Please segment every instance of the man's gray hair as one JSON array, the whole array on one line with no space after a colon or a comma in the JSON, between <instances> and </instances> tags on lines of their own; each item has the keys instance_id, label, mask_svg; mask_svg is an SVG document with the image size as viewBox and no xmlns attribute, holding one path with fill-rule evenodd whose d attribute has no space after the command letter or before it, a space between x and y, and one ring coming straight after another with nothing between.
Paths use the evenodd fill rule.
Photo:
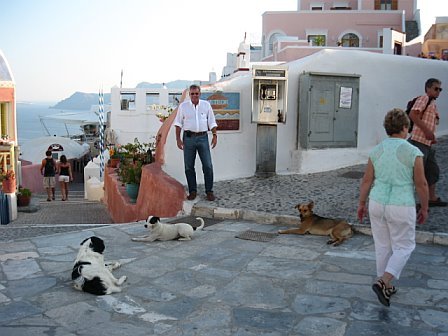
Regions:
<instances>
[{"instance_id":1,"label":"man's gray hair","mask_svg":"<svg viewBox=\"0 0 448 336\"><path fill-rule=\"evenodd\" d=\"M190 91L194 89L196 89L200 91L201 91L201 90L200 86L196 84L192 84L191 86L190 84L189 91Z\"/></svg>"}]
</instances>

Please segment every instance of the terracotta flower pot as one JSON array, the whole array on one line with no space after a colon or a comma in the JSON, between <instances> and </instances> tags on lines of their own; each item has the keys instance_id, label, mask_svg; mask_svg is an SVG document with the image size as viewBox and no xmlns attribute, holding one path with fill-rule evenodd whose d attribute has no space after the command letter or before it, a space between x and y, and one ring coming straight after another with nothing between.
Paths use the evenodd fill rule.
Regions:
<instances>
[{"instance_id":1,"label":"terracotta flower pot","mask_svg":"<svg viewBox=\"0 0 448 336\"><path fill-rule=\"evenodd\" d=\"M28 206L30 204L31 196L27 196L19 195L17 197L17 205L20 207L24 206Z\"/></svg>"},{"instance_id":2,"label":"terracotta flower pot","mask_svg":"<svg viewBox=\"0 0 448 336\"><path fill-rule=\"evenodd\" d=\"M120 162L120 158L111 158L109 164L109 166L113 168L117 168L118 163Z\"/></svg>"},{"instance_id":3,"label":"terracotta flower pot","mask_svg":"<svg viewBox=\"0 0 448 336\"><path fill-rule=\"evenodd\" d=\"M14 179L10 179L6 180L6 179L2 181L2 189L3 193L15 193L16 191L16 180Z\"/></svg>"}]
</instances>

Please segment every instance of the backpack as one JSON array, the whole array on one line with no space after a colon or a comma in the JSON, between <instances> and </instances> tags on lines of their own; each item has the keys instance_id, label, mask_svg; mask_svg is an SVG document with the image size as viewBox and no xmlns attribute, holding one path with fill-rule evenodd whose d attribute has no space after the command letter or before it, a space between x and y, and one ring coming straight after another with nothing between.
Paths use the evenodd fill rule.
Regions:
<instances>
[{"instance_id":1,"label":"backpack","mask_svg":"<svg viewBox=\"0 0 448 336\"><path fill-rule=\"evenodd\" d=\"M46 163L44 169L44 176L46 177L50 177L55 176L55 168L54 159L50 159L46 158Z\"/></svg>"},{"instance_id":2,"label":"backpack","mask_svg":"<svg viewBox=\"0 0 448 336\"><path fill-rule=\"evenodd\" d=\"M417 99L421 97L422 96L418 96L414 98L407 103L406 111L405 111L410 121L410 124L408 129L408 133L411 133L413 128L414 124L410 117L410 113ZM422 113L423 114L426 110L430 104L432 100L433 99L429 98L426 106Z\"/></svg>"}]
</instances>

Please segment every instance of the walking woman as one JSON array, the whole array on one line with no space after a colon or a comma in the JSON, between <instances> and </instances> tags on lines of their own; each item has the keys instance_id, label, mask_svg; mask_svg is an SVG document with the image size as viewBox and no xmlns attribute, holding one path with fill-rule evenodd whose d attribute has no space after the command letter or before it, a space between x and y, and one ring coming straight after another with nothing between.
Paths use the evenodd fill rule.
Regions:
<instances>
[{"instance_id":1,"label":"walking woman","mask_svg":"<svg viewBox=\"0 0 448 336\"><path fill-rule=\"evenodd\" d=\"M58 164L57 168L57 172L59 175L59 180L61 189L62 197L62 201L66 201L68 198L68 185L70 181L73 181L73 178L71 166L67 159L65 155L60 156L60 161Z\"/></svg>"},{"instance_id":2,"label":"walking woman","mask_svg":"<svg viewBox=\"0 0 448 336\"><path fill-rule=\"evenodd\" d=\"M370 151L367 167L360 188L359 206L357 212L360 223L367 213L366 201L369 197L368 209L375 248L377 275L379 279L371 286L381 304L389 307L391 296L398 291L392 284L393 279L398 279L410 256L415 247L415 223L423 224L428 216L428 187L424 173L423 154L419 149L406 141L408 135L409 119L405 112L399 109L393 109L385 115L384 126L388 137ZM416 191L421 204L417 214L414 191Z\"/></svg>"}]
</instances>

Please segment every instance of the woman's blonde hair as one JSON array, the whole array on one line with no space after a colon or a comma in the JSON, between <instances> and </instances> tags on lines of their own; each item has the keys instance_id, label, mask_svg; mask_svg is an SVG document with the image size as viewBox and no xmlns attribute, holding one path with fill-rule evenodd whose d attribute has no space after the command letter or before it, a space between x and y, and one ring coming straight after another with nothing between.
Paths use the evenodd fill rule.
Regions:
<instances>
[{"instance_id":1,"label":"woman's blonde hair","mask_svg":"<svg viewBox=\"0 0 448 336\"><path fill-rule=\"evenodd\" d=\"M398 108L394 108L387 113L384 120L384 124L383 125L388 136L392 136L391 135L400 133L403 129L403 127L409 128L410 124L410 122L409 118L406 113L402 110Z\"/></svg>"}]
</instances>

